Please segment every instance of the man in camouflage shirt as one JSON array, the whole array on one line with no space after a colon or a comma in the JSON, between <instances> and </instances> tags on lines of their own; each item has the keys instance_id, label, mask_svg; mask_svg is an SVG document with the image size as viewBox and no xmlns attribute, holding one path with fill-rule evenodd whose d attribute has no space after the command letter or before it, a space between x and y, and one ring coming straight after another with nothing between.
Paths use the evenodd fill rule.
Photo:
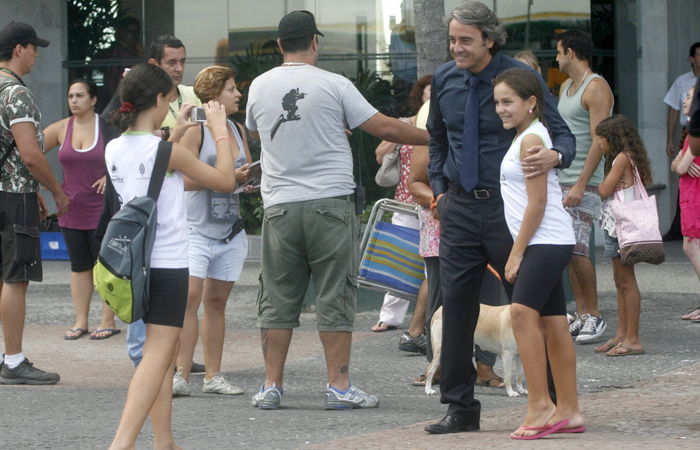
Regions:
<instances>
[{"instance_id":1,"label":"man in camouflage shirt","mask_svg":"<svg viewBox=\"0 0 700 450\"><path fill-rule=\"evenodd\" d=\"M35 103L32 93L20 78L31 71L39 55L38 47L47 47L49 42L37 37L35 30L29 25L18 22L12 22L0 31L0 143L0 232L0 261L2 284L0 294L0 317L2 321L6 355L0 361L0 384L55 384L60 378L58 374L45 372L34 367L22 352L22 339L26 306L25 298L29 281L42 281L42 273L39 234L40 215L45 216L46 206L37 192L40 184L46 187L53 195L60 215L67 211L69 201L53 174L43 153L44 141L41 125L41 114Z\"/></svg>"}]
</instances>

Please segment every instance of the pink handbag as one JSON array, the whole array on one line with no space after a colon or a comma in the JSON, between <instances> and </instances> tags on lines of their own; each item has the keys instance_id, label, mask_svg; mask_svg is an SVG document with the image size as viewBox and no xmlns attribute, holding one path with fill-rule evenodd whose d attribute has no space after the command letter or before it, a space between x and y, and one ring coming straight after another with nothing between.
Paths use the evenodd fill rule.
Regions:
<instances>
[{"instance_id":1,"label":"pink handbag","mask_svg":"<svg viewBox=\"0 0 700 450\"><path fill-rule=\"evenodd\" d=\"M659 229L659 222L655 197L649 197L644 187L634 164L630 158L635 176L635 200L629 203L625 202L622 190L617 190L610 202L613 213L615 217L617 238L619 242L622 265L628 266L643 262L654 264L661 264L665 259L664 247Z\"/></svg>"}]
</instances>

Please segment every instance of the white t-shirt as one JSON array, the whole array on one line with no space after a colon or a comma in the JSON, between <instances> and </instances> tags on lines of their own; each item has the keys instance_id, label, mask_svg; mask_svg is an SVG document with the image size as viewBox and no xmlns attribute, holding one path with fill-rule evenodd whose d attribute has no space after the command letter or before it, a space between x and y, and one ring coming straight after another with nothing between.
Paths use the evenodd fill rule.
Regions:
<instances>
[{"instance_id":1,"label":"white t-shirt","mask_svg":"<svg viewBox=\"0 0 700 450\"><path fill-rule=\"evenodd\" d=\"M376 114L377 110L368 103L348 79L310 65L277 67L261 75L252 82L248 95L246 128L259 133L262 145L261 158L262 177L261 192L265 208L276 204L311 200L351 194L355 187L353 175L353 159L345 128L356 128Z\"/></svg>"},{"instance_id":2,"label":"white t-shirt","mask_svg":"<svg viewBox=\"0 0 700 450\"><path fill-rule=\"evenodd\" d=\"M160 139L151 133L127 133L109 142L105 150L105 159L111 180L119 197L120 204L123 205L135 198L147 195L147 193ZM151 268L189 268L187 220L183 175L177 172L166 174L157 203L157 230L151 260Z\"/></svg>"},{"instance_id":3,"label":"white t-shirt","mask_svg":"<svg viewBox=\"0 0 700 450\"><path fill-rule=\"evenodd\" d=\"M682 103L690 89L695 86L697 79L692 70L680 76L676 79L664 98L664 102L677 111L682 111ZM679 122L682 127L686 125L687 121L687 117L683 114L680 114Z\"/></svg>"},{"instance_id":4,"label":"white t-shirt","mask_svg":"<svg viewBox=\"0 0 700 450\"><path fill-rule=\"evenodd\" d=\"M525 180L521 163L521 144L524 137L533 134L539 137L546 148L552 148L552 142L547 129L539 120L535 120L523 133L515 139L506 154L501 165L501 193L503 198L505 218L510 232L514 241L519 233L528 202ZM550 170L547 175L547 202L541 224L531 239L528 245L542 244L559 245L572 245L576 243L573 229L572 218L565 210L562 204L563 196L555 170Z\"/></svg>"}]
</instances>

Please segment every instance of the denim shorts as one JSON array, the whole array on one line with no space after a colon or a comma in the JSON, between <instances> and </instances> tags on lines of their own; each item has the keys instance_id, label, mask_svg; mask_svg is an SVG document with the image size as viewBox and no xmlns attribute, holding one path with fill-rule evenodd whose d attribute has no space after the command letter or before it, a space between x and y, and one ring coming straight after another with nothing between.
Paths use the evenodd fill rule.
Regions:
<instances>
[{"instance_id":1,"label":"denim shorts","mask_svg":"<svg viewBox=\"0 0 700 450\"><path fill-rule=\"evenodd\" d=\"M605 241L604 248L604 256L608 258L620 258L621 256L619 252L620 246L619 248L619 243L618 239L610 236L606 230L603 230L604 234Z\"/></svg>"},{"instance_id":2,"label":"denim shorts","mask_svg":"<svg viewBox=\"0 0 700 450\"><path fill-rule=\"evenodd\" d=\"M574 254L590 257L590 237L592 230L592 225L596 212L599 208L600 204L600 199L597 186L588 185L585 188L582 200L578 206L574 207L564 207L573 219L573 225L576 241L574 249ZM562 193L564 199L569 191L573 186L561 185Z\"/></svg>"},{"instance_id":3,"label":"denim shorts","mask_svg":"<svg viewBox=\"0 0 700 450\"><path fill-rule=\"evenodd\" d=\"M210 238L191 228L189 228L189 275L202 279L209 278L227 282L235 282L239 280L248 251L248 241L244 229L227 244L223 240Z\"/></svg>"}]
</instances>

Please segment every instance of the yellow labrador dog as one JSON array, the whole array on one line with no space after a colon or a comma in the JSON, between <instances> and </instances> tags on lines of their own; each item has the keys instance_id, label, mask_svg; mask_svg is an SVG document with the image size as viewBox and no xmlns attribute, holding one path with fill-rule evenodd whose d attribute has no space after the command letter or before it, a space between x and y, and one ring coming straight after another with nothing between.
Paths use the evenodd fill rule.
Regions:
<instances>
[{"instance_id":1,"label":"yellow labrador dog","mask_svg":"<svg viewBox=\"0 0 700 450\"><path fill-rule=\"evenodd\" d=\"M495 307L481 304L479 317L474 336L474 341L481 349L495 353L501 356L503 363L505 385L508 396L513 397L529 393L523 386L523 378L524 374L518 348L513 332L510 311L510 305ZM426 375L425 391L429 396L437 393L432 388L432 381L440 363L442 336L442 307L440 307L432 317L430 330L433 355L432 361L428 367ZM515 364L516 378L516 389L512 387L513 364Z\"/></svg>"}]
</instances>

